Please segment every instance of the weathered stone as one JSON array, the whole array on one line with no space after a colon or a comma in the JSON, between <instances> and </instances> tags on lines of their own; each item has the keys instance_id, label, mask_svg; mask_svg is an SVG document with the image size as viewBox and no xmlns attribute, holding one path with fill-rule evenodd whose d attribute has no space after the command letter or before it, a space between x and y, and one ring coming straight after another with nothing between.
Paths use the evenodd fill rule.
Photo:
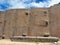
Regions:
<instances>
[{"instance_id":1,"label":"weathered stone","mask_svg":"<svg viewBox=\"0 0 60 45\"><path fill-rule=\"evenodd\" d=\"M46 34L44 33L49 33L50 36L59 37L60 39L60 34L59 36L60 32L60 4L56 5L55 5L49 8L40 8L26 9L14 9L8 10L4 12L0 11L0 36L3 35L1 36L6 35L4 36L6 40L7 39L8 39L12 37L13 36L24 36L22 35L29 36L43 36Z\"/></svg>"}]
</instances>

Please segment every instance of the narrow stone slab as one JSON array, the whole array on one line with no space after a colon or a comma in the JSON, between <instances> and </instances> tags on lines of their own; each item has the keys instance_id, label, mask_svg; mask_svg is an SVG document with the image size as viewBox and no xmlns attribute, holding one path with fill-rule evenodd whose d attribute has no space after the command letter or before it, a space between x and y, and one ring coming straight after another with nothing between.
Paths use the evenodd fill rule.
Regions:
<instances>
[{"instance_id":1,"label":"narrow stone slab","mask_svg":"<svg viewBox=\"0 0 60 45\"><path fill-rule=\"evenodd\" d=\"M9 39L4 39L0 40L0 45L60 45L59 41L60 42L59 40L58 44L56 44L49 42L16 42L12 41Z\"/></svg>"},{"instance_id":2,"label":"narrow stone slab","mask_svg":"<svg viewBox=\"0 0 60 45\"><path fill-rule=\"evenodd\" d=\"M60 39L56 37L42 37L36 36L38 37L34 36L23 36L25 37L21 36L13 36L15 37L11 37L12 42L13 41L17 41L26 42L56 42Z\"/></svg>"}]
</instances>

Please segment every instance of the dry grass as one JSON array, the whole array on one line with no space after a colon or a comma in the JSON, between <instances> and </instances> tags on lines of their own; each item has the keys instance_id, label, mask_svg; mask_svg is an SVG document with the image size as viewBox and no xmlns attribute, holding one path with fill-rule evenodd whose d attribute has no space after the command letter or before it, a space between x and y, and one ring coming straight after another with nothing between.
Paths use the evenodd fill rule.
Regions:
<instances>
[{"instance_id":1,"label":"dry grass","mask_svg":"<svg viewBox=\"0 0 60 45\"><path fill-rule=\"evenodd\" d=\"M55 45L55 43L47 43L47 42L43 43L42 42L14 42L9 40L9 39L0 40L0 45ZM57 44L60 45L60 44ZM58 42L58 43L60 43Z\"/></svg>"}]
</instances>

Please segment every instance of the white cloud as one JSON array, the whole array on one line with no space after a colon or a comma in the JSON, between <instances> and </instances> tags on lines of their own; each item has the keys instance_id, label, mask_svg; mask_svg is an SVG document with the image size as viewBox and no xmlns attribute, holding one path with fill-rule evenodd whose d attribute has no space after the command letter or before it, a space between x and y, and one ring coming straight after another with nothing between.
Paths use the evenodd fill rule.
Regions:
<instances>
[{"instance_id":1,"label":"white cloud","mask_svg":"<svg viewBox=\"0 0 60 45\"><path fill-rule=\"evenodd\" d=\"M10 8L9 6L9 10L11 7L12 9L19 8L25 8L26 4L24 2L29 0L11 0L9 1L11 6Z\"/></svg>"},{"instance_id":2,"label":"white cloud","mask_svg":"<svg viewBox=\"0 0 60 45\"><path fill-rule=\"evenodd\" d=\"M35 7L39 7L37 8L42 7L49 7L55 4L60 2L60 0L52 0L49 2L41 2L37 3L35 2L36 0L31 1L33 0L11 0L9 1L11 4L13 6L8 8L24 8ZM30 4L27 4L28 3Z\"/></svg>"},{"instance_id":3,"label":"white cloud","mask_svg":"<svg viewBox=\"0 0 60 45\"><path fill-rule=\"evenodd\" d=\"M41 2L37 3L35 2L36 0L31 1L33 0L11 0L9 1L11 4L13 6L8 8L25 8L36 7L47 7L47 2L43 2L45 3Z\"/></svg>"},{"instance_id":4,"label":"white cloud","mask_svg":"<svg viewBox=\"0 0 60 45\"><path fill-rule=\"evenodd\" d=\"M47 2L44 0L44 2L41 2L37 3L36 0L0 0L0 4L6 5L4 4L7 3L12 6L8 6L8 9L14 8L12 9L19 8L27 8L36 7L40 8L38 7L49 7L55 4L58 4L60 1L60 0L50 0L52 1L47 0ZM1 11L1 7L0 5L0 9Z\"/></svg>"},{"instance_id":5,"label":"white cloud","mask_svg":"<svg viewBox=\"0 0 60 45\"><path fill-rule=\"evenodd\" d=\"M25 4L20 2L20 3L13 4L11 7L8 7L13 9L16 8L25 8Z\"/></svg>"},{"instance_id":6,"label":"white cloud","mask_svg":"<svg viewBox=\"0 0 60 45\"><path fill-rule=\"evenodd\" d=\"M6 0L0 0L0 4L3 4L5 1Z\"/></svg>"},{"instance_id":7,"label":"white cloud","mask_svg":"<svg viewBox=\"0 0 60 45\"><path fill-rule=\"evenodd\" d=\"M42 7L47 7L47 3L39 2L40 3L32 2L31 5L35 7L39 7L37 8Z\"/></svg>"},{"instance_id":8,"label":"white cloud","mask_svg":"<svg viewBox=\"0 0 60 45\"><path fill-rule=\"evenodd\" d=\"M33 2L32 1L31 6L40 7L49 7L55 5L53 4L58 4L60 1L60 0L52 0L48 2L38 2L40 3Z\"/></svg>"},{"instance_id":9,"label":"white cloud","mask_svg":"<svg viewBox=\"0 0 60 45\"><path fill-rule=\"evenodd\" d=\"M60 1L60 0L51 0L50 5L49 3L49 7L55 5L53 4L58 4Z\"/></svg>"}]
</instances>

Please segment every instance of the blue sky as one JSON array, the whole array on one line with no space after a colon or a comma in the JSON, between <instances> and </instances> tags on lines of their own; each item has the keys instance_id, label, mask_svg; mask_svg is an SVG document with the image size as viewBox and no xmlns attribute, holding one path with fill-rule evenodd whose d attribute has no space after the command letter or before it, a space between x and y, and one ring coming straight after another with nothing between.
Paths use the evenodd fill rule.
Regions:
<instances>
[{"instance_id":1,"label":"blue sky","mask_svg":"<svg viewBox=\"0 0 60 45\"><path fill-rule=\"evenodd\" d=\"M54 4L58 4L60 1L60 0L0 0L0 11L10 9L23 8L39 8L44 7L42 8L53 6Z\"/></svg>"}]
</instances>

